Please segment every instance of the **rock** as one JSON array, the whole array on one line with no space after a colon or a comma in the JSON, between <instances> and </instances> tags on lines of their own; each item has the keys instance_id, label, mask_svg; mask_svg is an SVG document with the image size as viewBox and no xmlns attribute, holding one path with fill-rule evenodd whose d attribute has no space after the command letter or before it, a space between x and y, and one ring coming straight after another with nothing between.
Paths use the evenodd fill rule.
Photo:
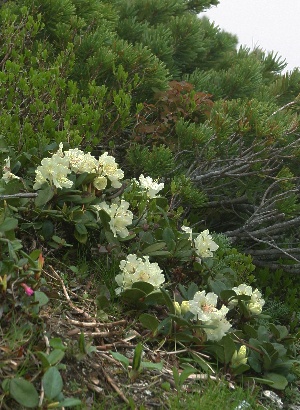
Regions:
<instances>
[{"instance_id":1,"label":"rock","mask_svg":"<svg viewBox=\"0 0 300 410\"><path fill-rule=\"evenodd\" d=\"M279 396L275 393L273 391L265 390L264 392L263 390L263 395L271 401L280 409L284 408L283 407L283 403Z\"/></svg>"}]
</instances>

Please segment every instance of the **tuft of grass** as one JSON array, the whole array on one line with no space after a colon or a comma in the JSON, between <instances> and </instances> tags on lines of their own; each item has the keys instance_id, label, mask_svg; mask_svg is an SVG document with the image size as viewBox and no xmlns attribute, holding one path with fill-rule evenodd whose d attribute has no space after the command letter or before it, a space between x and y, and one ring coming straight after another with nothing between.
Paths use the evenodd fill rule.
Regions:
<instances>
[{"instance_id":1,"label":"tuft of grass","mask_svg":"<svg viewBox=\"0 0 300 410\"><path fill-rule=\"evenodd\" d=\"M234 410L261 410L265 408L257 402L257 394L254 394L253 391L247 390L237 386L233 389L230 389L226 383L222 382L217 383L213 382L206 382L191 392L185 392L180 394L180 396L172 396L169 400L169 408L173 410L187 410L185 409L194 410L211 410L215 409Z\"/></svg>"}]
</instances>

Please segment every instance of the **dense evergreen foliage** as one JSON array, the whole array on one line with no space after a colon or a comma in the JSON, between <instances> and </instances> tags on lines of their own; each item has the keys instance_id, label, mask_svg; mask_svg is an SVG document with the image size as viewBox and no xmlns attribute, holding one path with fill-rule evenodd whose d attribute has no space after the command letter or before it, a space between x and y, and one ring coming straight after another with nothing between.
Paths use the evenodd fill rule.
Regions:
<instances>
[{"instance_id":1,"label":"dense evergreen foliage","mask_svg":"<svg viewBox=\"0 0 300 410\"><path fill-rule=\"evenodd\" d=\"M192 222L225 233L237 244L253 255L258 265L285 269L293 272L299 268L299 249L297 233L299 225L298 182L299 172L298 101L300 74L298 70L282 74L285 64L276 54L242 48L236 50L237 38L217 28L205 18L198 18L196 13L218 3L217 1L149 0L137 1L59 0L43 2L21 0L7 3L1 8L1 133L18 153L38 146L40 154L45 145L54 142L67 141L70 145L86 147L94 152L109 148L134 176L144 170L154 177L164 176L176 206L183 205Z\"/></svg>"}]
</instances>

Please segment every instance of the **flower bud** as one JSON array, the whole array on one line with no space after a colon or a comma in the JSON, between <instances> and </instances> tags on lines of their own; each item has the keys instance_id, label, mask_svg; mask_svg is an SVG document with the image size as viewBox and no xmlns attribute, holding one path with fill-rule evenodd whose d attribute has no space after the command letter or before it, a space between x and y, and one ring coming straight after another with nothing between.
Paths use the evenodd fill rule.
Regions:
<instances>
[{"instance_id":1,"label":"flower bud","mask_svg":"<svg viewBox=\"0 0 300 410\"><path fill-rule=\"evenodd\" d=\"M183 301L181 304L181 314L183 315L187 313L190 310L190 306L189 301Z\"/></svg>"},{"instance_id":2,"label":"flower bud","mask_svg":"<svg viewBox=\"0 0 300 410\"><path fill-rule=\"evenodd\" d=\"M175 314L177 315L181 315L181 309L179 303L176 301L173 302L173 303L175 310Z\"/></svg>"},{"instance_id":3,"label":"flower bud","mask_svg":"<svg viewBox=\"0 0 300 410\"><path fill-rule=\"evenodd\" d=\"M247 358L246 353L247 355L247 349L245 345L242 345L238 351L235 351L231 359L231 363L233 367L236 367L242 364L246 364L247 362Z\"/></svg>"},{"instance_id":4,"label":"flower bud","mask_svg":"<svg viewBox=\"0 0 300 410\"><path fill-rule=\"evenodd\" d=\"M262 310L262 305L258 302L251 303L251 301L248 306L248 309L252 314L257 315L261 314Z\"/></svg>"},{"instance_id":5,"label":"flower bud","mask_svg":"<svg viewBox=\"0 0 300 410\"><path fill-rule=\"evenodd\" d=\"M29 286L24 283L21 283L21 285L25 291L25 292L28 296L32 296L34 294L34 290L29 287Z\"/></svg>"}]
</instances>

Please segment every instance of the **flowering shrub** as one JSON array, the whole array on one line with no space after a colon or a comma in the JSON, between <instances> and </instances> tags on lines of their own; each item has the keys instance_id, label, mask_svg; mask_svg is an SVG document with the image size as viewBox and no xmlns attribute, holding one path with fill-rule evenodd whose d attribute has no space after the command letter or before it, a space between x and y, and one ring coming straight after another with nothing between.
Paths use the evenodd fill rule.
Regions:
<instances>
[{"instance_id":1,"label":"flowering shrub","mask_svg":"<svg viewBox=\"0 0 300 410\"><path fill-rule=\"evenodd\" d=\"M281 382L275 382L276 389L286 385L291 365L289 358L291 351L288 346L282 347L288 333L285 327L269 324L266 328L262 326L264 300L260 291L240 281L253 271L253 266L245 256L230 248L224 236L210 233L208 229L195 233L192 228L182 225L182 211L172 209L167 199L157 194L164 188L164 184L142 175L137 180L123 180L124 174L113 157L105 153L98 158L77 148L65 150L60 143L59 149L40 163L34 172L35 182L30 181L31 174L18 176L18 167L11 167L9 157L4 161L2 191L9 192L17 186L36 191L34 203L29 199L17 199L21 210L16 209L16 203L2 212L3 222L0 231L4 233L0 240L7 245L4 237L7 233L12 243L8 251L10 263L1 267L0 286L5 297L16 294L7 292L8 286L17 286L23 292L18 296L26 308L30 306L37 311L48 299L38 289L42 263L35 252L17 263L17 253L20 242L14 237L17 226L21 228L18 232L28 232L38 244L47 250L49 246L59 252L64 246L76 250L74 238L83 246L91 262L106 253L107 265L120 266L115 278L116 287L111 293L112 298L119 297L127 305L143 310L151 306L152 312L159 306L164 306L160 318L146 313L141 314L140 320L155 336L182 343L203 352L216 360L215 367L224 366L224 370L237 377L245 372L260 374L267 380L274 380L273 374L282 376ZM18 265L16 277L10 273ZM284 366L283 377L280 372ZM188 284L186 289L182 283Z\"/></svg>"}]
</instances>

